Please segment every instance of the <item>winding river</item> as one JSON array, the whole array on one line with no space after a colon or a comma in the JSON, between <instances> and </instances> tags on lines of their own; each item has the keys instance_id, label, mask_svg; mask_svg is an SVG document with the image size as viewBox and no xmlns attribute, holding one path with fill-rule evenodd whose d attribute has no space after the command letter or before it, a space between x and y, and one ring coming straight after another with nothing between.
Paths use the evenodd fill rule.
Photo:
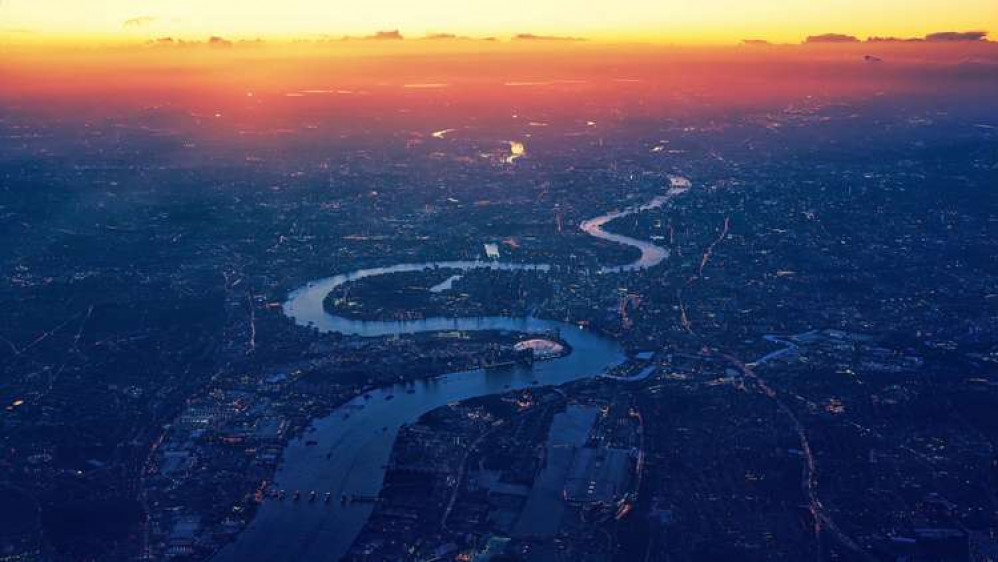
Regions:
<instances>
[{"instance_id":1,"label":"winding river","mask_svg":"<svg viewBox=\"0 0 998 562\"><path fill-rule=\"evenodd\" d=\"M283 306L284 313L301 325L325 331L368 337L446 330L499 330L533 333L555 330L572 346L570 355L526 367L458 372L403 385L382 388L357 397L312 424L304 436L287 445L273 483L280 489L331 493L335 501L266 501L247 528L214 558L219 562L255 560L280 561L336 561L346 553L372 511L373 504L357 502L342 504L338 501L342 494L373 497L379 494L390 454L400 426L414 422L425 413L448 403L539 385L558 385L580 379L593 377L625 360L619 343L571 324L531 317L430 318L408 321L360 321L330 314L323 308L323 300L336 286L367 277L439 267L459 271L487 268L502 270L548 270L548 265L473 261L446 261L405 264L361 270L314 281L292 292ZM641 256L636 262L615 268L602 268L602 272L632 271L656 265L668 257L668 251L653 244L602 230L603 226L615 219L657 207L686 190L677 187L674 177L671 190L647 203L584 221L580 226L589 235L641 249Z\"/></svg>"}]
</instances>

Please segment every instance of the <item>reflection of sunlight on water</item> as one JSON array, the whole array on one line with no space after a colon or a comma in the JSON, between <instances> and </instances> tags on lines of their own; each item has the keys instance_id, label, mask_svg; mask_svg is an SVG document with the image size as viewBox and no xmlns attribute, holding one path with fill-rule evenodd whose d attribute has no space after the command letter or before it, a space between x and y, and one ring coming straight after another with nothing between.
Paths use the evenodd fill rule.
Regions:
<instances>
[{"instance_id":1,"label":"reflection of sunlight on water","mask_svg":"<svg viewBox=\"0 0 998 562\"><path fill-rule=\"evenodd\" d=\"M448 128L432 132L431 135L433 138L442 139L447 135L457 130L452 128Z\"/></svg>"},{"instance_id":2,"label":"reflection of sunlight on water","mask_svg":"<svg viewBox=\"0 0 998 562\"><path fill-rule=\"evenodd\" d=\"M514 141L507 141L510 147L510 155L504 160L508 163L512 164L518 158L522 157L526 153L524 144L520 142Z\"/></svg>"}]
</instances>

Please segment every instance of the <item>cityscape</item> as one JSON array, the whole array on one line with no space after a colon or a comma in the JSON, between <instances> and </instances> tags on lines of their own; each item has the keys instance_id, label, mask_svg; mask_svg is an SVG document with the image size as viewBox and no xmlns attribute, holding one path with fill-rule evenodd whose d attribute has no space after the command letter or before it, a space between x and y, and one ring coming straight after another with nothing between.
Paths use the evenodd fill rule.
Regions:
<instances>
[{"instance_id":1,"label":"cityscape","mask_svg":"<svg viewBox=\"0 0 998 562\"><path fill-rule=\"evenodd\" d=\"M735 561L998 562L998 44L985 32L935 29L907 36L815 32L792 42L746 36L727 45L592 39L568 25L563 32L429 33L383 28L293 39L239 34L194 36L165 15L121 25L126 39L107 39L96 16L79 16L79 39L52 22L54 39L0 29L0 562L240 561L709 562ZM14 0L0 7L15 25L42 25L44 18ZM970 2L954 11L998 25L995 7Z\"/></svg>"}]
</instances>

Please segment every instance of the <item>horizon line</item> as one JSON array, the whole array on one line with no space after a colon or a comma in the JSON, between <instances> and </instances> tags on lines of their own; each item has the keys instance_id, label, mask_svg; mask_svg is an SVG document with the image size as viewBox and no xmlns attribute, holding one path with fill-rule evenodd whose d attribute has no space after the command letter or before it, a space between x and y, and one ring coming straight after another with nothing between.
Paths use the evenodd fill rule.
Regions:
<instances>
[{"instance_id":1,"label":"horizon line","mask_svg":"<svg viewBox=\"0 0 998 562\"><path fill-rule=\"evenodd\" d=\"M101 32L87 33L58 32L0 28L0 47L14 45L78 47L165 46L191 46L204 45L225 47L255 45L300 45L348 42L389 45L410 42L475 42L489 44L520 44L549 45L565 43L605 45L693 46L796 46L876 44L993 44L998 42L990 38L990 32L982 30L953 31L949 30L926 33L920 36L867 35L864 39L858 35L835 32L806 35L796 41L768 39L764 36L750 36L737 39L722 39L710 34L704 34L704 40L696 40L662 37L653 37L648 34L594 35L568 35L522 32L477 35L446 32L432 32L412 35L404 34L398 29L377 30L365 35L325 33L286 34L282 33L246 33L224 34L220 33L146 34Z\"/></svg>"}]
</instances>

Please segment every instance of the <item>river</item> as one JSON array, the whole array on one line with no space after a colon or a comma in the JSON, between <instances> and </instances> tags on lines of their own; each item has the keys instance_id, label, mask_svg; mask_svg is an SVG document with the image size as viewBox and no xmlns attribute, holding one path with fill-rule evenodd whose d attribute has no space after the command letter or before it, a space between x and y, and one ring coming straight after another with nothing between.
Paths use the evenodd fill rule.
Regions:
<instances>
[{"instance_id":1,"label":"river","mask_svg":"<svg viewBox=\"0 0 998 562\"><path fill-rule=\"evenodd\" d=\"M660 207L673 198L685 192L688 188L689 182L684 178L673 176L671 180L673 185L666 194L657 196L647 203L608 213L582 222L579 228L594 237L624 245L632 246L640 250L640 257L634 262L620 266L605 266L600 269L600 273L608 273L633 271L653 267L669 258L670 251L652 243L605 231L603 227L610 222L624 217Z\"/></svg>"},{"instance_id":2,"label":"river","mask_svg":"<svg viewBox=\"0 0 998 562\"><path fill-rule=\"evenodd\" d=\"M378 496L393 445L400 426L417 421L424 413L450 403L537 385L556 385L595 376L626 359L619 343L571 324L531 317L430 318L408 321L360 321L330 314L323 308L323 300L336 286L367 277L436 267L462 271L485 268L505 270L548 270L548 265L473 261L445 261L441 262L404 264L361 270L314 281L290 293L283 307L284 313L300 325L314 327L322 331L370 337L444 330L499 330L534 333L556 330L571 347L571 354L555 360L535 363L532 367L515 367L498 370L471 370L372 391L369 398L360 395L312 424L306 434L288 444L274 479L275 487L291 491L331 493L336 501L266 501L246 529L214 558L218 562L257 560L276 562L337 560L345 554L370 515L373 504L356 502L343 505L338 500L341 495ZM642 249L639 261L604 272L634 270L655 265L668 257L668 251L646 242L606 232L601 227L617 218L659 206L682 191L674 189L647 204L615 212L583 222L580 227L590 235Z\"/></svg>"}]
</instances>

